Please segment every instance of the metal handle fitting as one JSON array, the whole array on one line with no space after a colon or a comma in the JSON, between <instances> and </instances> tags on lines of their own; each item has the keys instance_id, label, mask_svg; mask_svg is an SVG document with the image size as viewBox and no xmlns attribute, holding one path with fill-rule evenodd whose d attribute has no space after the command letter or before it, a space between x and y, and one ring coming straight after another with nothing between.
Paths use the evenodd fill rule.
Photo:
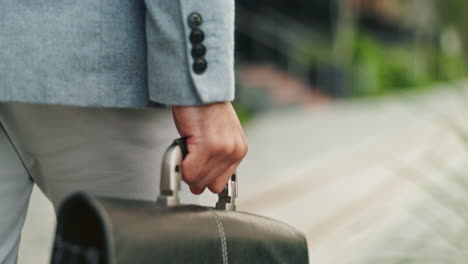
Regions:
<instances>
[{"instance_id":1,"label":"metal handle fitting","mask_svg":"<svg viewBox=\"0 0 468 264\"><path fill-rule=\"evenodd\" d=\"M231 178L221 193L218 194L218 201L216 204L216 209L224 210L229 211L234 211L236 210L236 206L235 202L238 195L237 178L237 174L235 173Z\"/></svg>"},{"instance_id":2,"label":"metal handle fitting","mask_svg":"<svg viewBox=\"0 0 468 264\"><path fill-rule=\"evenodd\" d=\"M163 158L161 170L160 193L157 200L157 203L169 207L179 205L180 202L179 197L181 178L181 171L180 166L184 158L186 149L182 149L181 144L186 144L184 140L177 140L167 149ZM238 196L237 181L237 175L234 174L226 186L220 194L218 194L218 201L216 204L216 209L231 211L236 211L236 206L235 201Z\"/></svg>"},{"instance_id":3,"label":"metal handle fitting","mask_svg":"<svg viewBox=\"0 0 468 264\"><path fill-rule=\"evenodd\" d=\"M161 168L160 189L160 194L158 198L157 203L162 204L166 206L174 206L179 204L179 197L178 193L180 190L181 174L180 165L183 159L183 154L181 149L176 144L172 144L166 151L164 155Z\"/></svg>"}]
</instances>

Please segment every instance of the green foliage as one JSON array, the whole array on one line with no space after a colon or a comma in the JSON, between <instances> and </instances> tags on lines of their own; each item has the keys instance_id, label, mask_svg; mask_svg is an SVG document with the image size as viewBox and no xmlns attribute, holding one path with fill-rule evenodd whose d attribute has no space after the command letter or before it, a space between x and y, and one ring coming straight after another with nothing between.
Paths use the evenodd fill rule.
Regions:
<instances>
[{"instance_id":1,"label":"green foliage","mask_svg":"<svg viewBox=\"0 0 468 264\"><path fill-rule=\"evenodd\" d=\"M468 28L465 26L468 25L468 18L467 14L468 8L468 1L464 0L435 0L436 9L439 16L438 16L442 26L454 27L460 34L463 42L463 51L465 59L468 58Z\"/></svg>"},{"instance_id":2,"label":"green foliage","mask_svg":"<svg viewBox=\"0 0 468 264\"><path fill-rule=\"evenodd\" d=\"M381 42L367 34L361 33L356 44L355 58L350 70L352 77L352 90L351 94L354 96L372 96L385 94L393 91L397 91L413 89L423 89L436 82L444 81L444 82L456 80L460 78L464 75L464 69L463 62L461 58L442 53L436 46L430 43L408 43L390 44Z\"/></svg>"},{"instance_id":3,"label":"green foliage","mask_svg":"<svg viewBox=\"0 0 468 264\"><path fill-rule=\"evenodd\" d=\"M353 78L353 95L378 95L383 94L393 89L405 89L408 87L417 87L424 81L418 79L411 68L412 62L412 56L402 48L396 47L385 47L369 36L363 35L358 39L356 50L355 59L351 69Z\"/></svg>"},{"instance_id":4,"label":"green foliage","mask_svg":"<svg viewBox=\"0 0 468 264\"><path fill-rule=\"evenodd\" d=\"M456 56L454 55L441 53L439 56L440 74L440 80L443 81L448 81L448 82L459 79L465 76L465 66L463 60L460 56Z\"/></svg>"},{"instance_id":5,"label":"green foliage","mask_svg":"<svg viewBox=\"0 0 468 264\"><path fill-rule=\"evenodd\" d=\"M233 104L239 119L242 125L244 125L250 121L254 116L254 111L250 109L247 105L236 102Z\"/></svg>"},{"instance_id":6,"label":"green foliage","mask_svg":"<svg viewBox=\"0 0 468 264\"><path fill-rule=\"evenodd\" d=\"M458 27L460 29L464 29L468 22L468 16L465 15L468 9L468 1L464 0L436 0L435 2L437 11L440 19L444 24Z\"/></svg>"},{"instance_id":7,"label":"green foliage","mask_svg":"<svg viewBox=\"0 0 468 264\"><path fill-rule=\"evenodd\" d=\"M399 91L425 89L430 87L439 82L451 82L459 80L467 75L463 56L444 51L436 40L430 41L417 41L413 39L397 42L388 43L380 40L365 31L361 30L357 34L353 48L352 60L350 65L338 65L344 66L350 77L347 95L353 96L377 96ZM303 67L311 67L320 68L333 62L331 47L330 43L305 41L299 47L293 57L296 63Z\"/></svg>"}]
</instances>

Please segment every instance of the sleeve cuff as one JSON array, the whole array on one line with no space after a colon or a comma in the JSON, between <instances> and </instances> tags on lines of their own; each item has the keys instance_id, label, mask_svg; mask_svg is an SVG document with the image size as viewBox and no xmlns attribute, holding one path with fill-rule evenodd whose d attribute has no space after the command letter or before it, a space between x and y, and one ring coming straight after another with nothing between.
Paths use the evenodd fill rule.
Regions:
<instances>
[{"instance_id":1,"label":"sleeve cuff","mask_svg":"<svg viewBox=\"0 0 468 264\"><path fill-rule=\"evenodd\" d=\"M148 84L149 96L152 101L169 105L197 105L218 102L233 101L235 96L234 69L234 0L206 0L202 1L196 0L146 0L147 12L146 24L147 28L148 58Z\"/></svg>"}]
</instances>

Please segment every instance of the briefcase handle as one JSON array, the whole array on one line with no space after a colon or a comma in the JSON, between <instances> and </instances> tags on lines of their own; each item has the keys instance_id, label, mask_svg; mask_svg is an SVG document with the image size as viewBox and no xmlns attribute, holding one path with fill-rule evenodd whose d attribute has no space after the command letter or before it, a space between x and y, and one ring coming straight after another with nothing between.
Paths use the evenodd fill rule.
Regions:
<instances>
[{"instance_id":1,"label":"briefcase handle","mask_svg":"<svg viewBox=\"0 0 468 264\"><path fill-rule=\"evenodd\" d=\"M166 151L162 163L161 172L160 193L157 202L166 206L174 206L179 205L180 202L178 193L180 189L181 177L181 172L180 165L188 153L187 142L185 138L180 138L173 141L173 142ZM218 196L218 201L216 204L216 209L222 210L235 211L236 207L235 201L238 195L237 182L237 176L235 172L223 190Z\"/></svg>"}]
</instances>

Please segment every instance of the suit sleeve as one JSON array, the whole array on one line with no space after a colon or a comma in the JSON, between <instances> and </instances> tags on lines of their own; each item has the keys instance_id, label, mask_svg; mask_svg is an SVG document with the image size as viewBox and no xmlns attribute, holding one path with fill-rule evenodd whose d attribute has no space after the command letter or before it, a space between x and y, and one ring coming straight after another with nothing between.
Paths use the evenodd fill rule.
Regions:
<instances>
[{"instance_id":1,"label":"suit sleeve","mask_svg":"<svg viewBox=\"0 0 468 264\"><path fill-rule=\"evenodd\" d=\"M147 50L148 58L148 86L150 99L155 102L170 105L197 105L234 100L234 0L145 0L147 10L146 17Z\"/></svg>"}]
</instances>

